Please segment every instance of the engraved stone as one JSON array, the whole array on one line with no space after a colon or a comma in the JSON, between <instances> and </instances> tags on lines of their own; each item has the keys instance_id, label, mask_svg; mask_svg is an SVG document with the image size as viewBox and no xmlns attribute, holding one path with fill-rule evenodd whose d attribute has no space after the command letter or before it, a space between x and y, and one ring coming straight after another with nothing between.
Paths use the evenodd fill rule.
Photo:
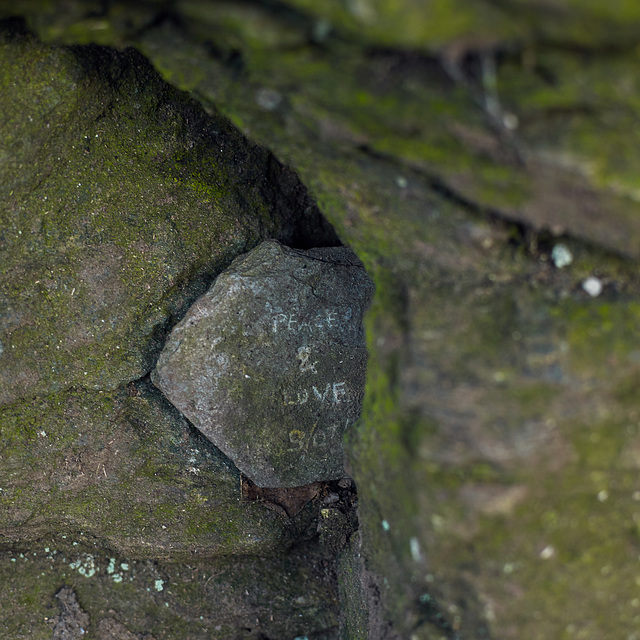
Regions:
<instances>
[{"instance_id":1,"label":"engraved stone","mask_svg":"<svg viewBox=\"0 0 640 640\"><path fill-rule=\"evenodd\" d=\"M152 374L152 381L201 432L235 462L239 470L261 487L293 487L344 476L342 434L359 418L364 391L367 354L361 320L373 294L373 286L357 256L347 248L319 248L303 251L289 248L269 240L233 262L227 270L220 274L209 291L197 300L171 334Z\"/></svg>"}]
</instances>

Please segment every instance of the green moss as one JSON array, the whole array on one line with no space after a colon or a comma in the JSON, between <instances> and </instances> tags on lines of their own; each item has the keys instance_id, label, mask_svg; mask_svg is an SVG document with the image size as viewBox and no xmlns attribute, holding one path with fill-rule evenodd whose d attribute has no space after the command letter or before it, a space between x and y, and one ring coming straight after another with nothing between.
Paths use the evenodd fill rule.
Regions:
<instances>
[{"instance_id":1,"label":"green moss","mask_svg":"<svg viewBox=\"0 0 640 640\"><path fill-rule=\"evenodd\" d=\"M632 121L638 101L638 87L632 70L637 66L638 53L628 51L586 56L561 49L540 48L535 49L537 74L528 73L521 60L514 60L501 66L498 80L501 93L506 103L519 115L523 124L520 133L532 146L556 157L558 163L571 166L582 173L597 188L608 188L635 201L639 192L637 159L634 151L638 143ZM600 143L605 136L607 140L606 146Z\"/></svg>"},{"instance_id":2,"label":"green moss","mask_svg":"<svg viewBox=\"0 0 640 640\"><path fill-rule=\"evenodd\" d=\"M347 32L353 38L382 45L437 50L450 41L466 37L472 34L507 38L519 35L522 31L517 22L509 20L508 16L492 7L480 9L472 3L464 0L435 0L427 4L414 0L374 0L366 2L354 2L349 5L333 0L324 3L320 6L308 0L294 0L293 4L329 22L339 30Z\"/></svg>"},{"instance_id":3,"label":"green moss","mask_svg":"<svg viewBox=\"0 0 640 640\"><path fill-rule=\"evenodd\" d=\"M571 366L578 374L588 377L596 377L603 366L612 367L617 364L619 372L624 373L627 366L637 363L637 352L636 347L638 331L638 319L640 315L640 304L634 301L614 300L594 300L584 304L568 300L553 310L554 314L566 328L566 334L569 350L568 355Z\"/></svg>"},{"instance_id":4,"label":"green moss","mask_svg":"<svg viewBox=\"0 0 640 640\"><path fill-rule=\"evenodd\" d=\"M314 563L303 566L300 554L285 558L219 559L213 560L192 556L187 563L170 563L141 561L102 551L87 536L47 538L39 541L29 550L15 549L0 555L0 573L6 598L0 602L0 613L6 638L49 638L60 610L54 595L63 584L73 589L80 608L89 615L89 625L85 630L87 639L102 637L105 630L98 627L111 619L124 626L117 629L118 633L151 634L160 640L191 638L235 638L258 618L265 618L260 627L273 637L294 637L303 633L327 633L337 625L337 613L332 593L335 586L332 576ZM211 590L224 595L216 607L211 607ZM306 549L306 560L315 560L313 550Z\"/></svg>"},{"instance_id":5,"label":"green moss","mask_svg":"<svg viewBox=\"0 0 640 640\"><path fill-rule=\"evenodd\" d=\"M272 202L266 191L278 192L277 180L271 175L268 190L264 187L271 160L267 152L250 144L222 117L210 118L188 97L165 84L145 59L130 49L117 55L98 47L65 49L45 46L25 36L3 45L3 71L0 82L12 87L2 108L9 124L4 140L3 183L13 204L1 214L4 232L3 271L9 275L0 288L11 312L3 317L4 373L0 382L0 401L9 401L22 394L51 393L74 385L108 390L147 373L157 353L156 337L231 259L266 236L286 236L291 233L291 211Z\"/></svg>"},{"instance_id":6,"label":"green moss","mask_svg":"<svg viewBox=\"0 0 640 640\"><path fill-rule=\"evenodd\" d=\"M636 580L636 572L628 563L629 553L636 554L640 548L633 530L635 503L632 497L635 471L620 465L621 454L629 435L625 424L607 421L599 423L565 423L562 430L570 439L577 455L560 473L540 473L539 469L534 470L535 476L529 479L525 470L520 480L530 486L530 493L520 507L509 517L484 517L473 542L474 552L485 558L488 572L493 565L496 573L494 578L486 577L484 581L487 596L503 599L509 589L520 588L527 603L526 608L517 608L502 616L502 624L512 624L529 637L562 637L568 626L589 631L590 637L611 632L612 624L622 635L635 626L636 610L628 589ZM461 541L450 548L450 556L462 563L473 560L465 555L466 543ZM607 613L600 609L605 600Z\"/></svg>"},{"instance_id":7,"label":"green moss","mask_svg":"<svg viewBox=\"0 0 640 640\"><path fill-rule=\"evenodd\" d=\"M287 544L286 519L260 505L241 501L239 473L205 441L191 432L185 421L146 383L123 392L93 394L85 391L75 391L19 402L5 408L0 418L2 527L16 539L29 540L54 532L84 531L131 555L146 556L184 556L191 549L223 554L265 552Z\"/></svg>"}]
</instances>

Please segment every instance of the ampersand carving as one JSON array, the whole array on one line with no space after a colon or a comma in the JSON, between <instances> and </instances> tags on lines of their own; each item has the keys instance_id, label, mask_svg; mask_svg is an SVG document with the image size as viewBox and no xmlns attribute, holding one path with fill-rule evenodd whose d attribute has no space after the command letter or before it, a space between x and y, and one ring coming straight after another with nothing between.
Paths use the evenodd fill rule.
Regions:
<instances>
[{"instance_id":1,"label":"ampersand carving","mask_svg":"<svg viewBox=\"0 0 640 640\"><path fill-rule=\"evenodd\" d=\"M298 349L297 353L297 357L300 361L300 365L299 368L301 372L305 372L310 371L316 375L317 371L315 367L318 363L318 361L311 363L309 359L311 355L311 347L307 346L303 346Z\"/></svg>"}]
</instances>

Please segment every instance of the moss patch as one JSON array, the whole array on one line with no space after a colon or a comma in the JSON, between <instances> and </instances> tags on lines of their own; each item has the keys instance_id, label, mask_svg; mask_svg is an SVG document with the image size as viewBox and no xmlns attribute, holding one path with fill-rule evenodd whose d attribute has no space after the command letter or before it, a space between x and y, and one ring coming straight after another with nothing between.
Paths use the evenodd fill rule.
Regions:
<instances>
[{"instance_id":1,"label":"moss patch","mask_svg":"<svg viewBox=\"0 0 640 640\"><path fill-rule=\"evenodd\" d=\"M130 556L177 557L196 551L206 554L263 553L286 544L296 529L286 519L258 504L241 500L240 477L236 469L183 419L150 384L129 386L127 391L109 393L70 392L17 403L5 408L0 425L2 442L2 473L0 498L3 520L0 529L7 538L25 541L62 530L72 532L83 531L105 541Z\"/></svg>"},{"instance_id":2,"label":"moss patch","mask_svg":"<svg viewBox=\"0 0 640 640\"><path fill-rule=\"evenodd\" d=\"M63 585L73 588L80 608L90 617L83 636L92 639L105 638L106 629L115 628L122 634L147 634L157 639L250 637L260 633L273 637L293 637L300 636L337 637L338 615L333 597L334 578L314 548L303 548L284 558L191 559L181 564L143 561L105 551L84 536L41 539L28 549L17 547L0 555L0 571L6 596L0 605L0 615L6 638L49 638L60 611L54 596ZM211 606L214 593L217 605Z\"/></svg>"},{"instance_id":3,"label":"moss patch","mask_svg":"<svg viewBox=\"0 0 640 640\"><path fill-rule=\"evenodd\" d=\"M25 34L6 36L2 47L4 95L3 182L6 204L2 213L2 270L7 274L0 291L4 304L0 327L3 366L0 381L0 401L77 386L110 389L148 373L158 350L158 340L171 322L202 289L203 285L239 254L265 237L278 237L285 242L306 244L311 233L322 244L331 243L333 234L315 209L299 210L295 199L305 200L304 192L284 198L280 180L296 181L265 150L251 144L222 117L210 118L189 98L165 83L142 56L131 49L120 52L94 46L68 49L44 46Z\"/></svg>"}]
</instances>

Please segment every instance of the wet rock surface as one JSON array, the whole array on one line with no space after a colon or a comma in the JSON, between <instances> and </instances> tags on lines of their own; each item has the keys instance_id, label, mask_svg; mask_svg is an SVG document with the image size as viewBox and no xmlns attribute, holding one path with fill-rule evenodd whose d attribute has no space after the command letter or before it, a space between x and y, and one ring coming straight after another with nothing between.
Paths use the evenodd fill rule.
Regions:
<instances>
[{"instance_id":1,"label":"wet rock surface","mask_svg":"<svg viewBox=\"0 0 640 640\"><path fill-rule=\"evenodd\" d=\"M269 240L235 261L196 302L172 332L152 374L152 381L190 421L260 487L293 487L344 476L342 435L359 418L364 390L367 354L361 321L374 289L360 261L348 248L340 247L299 251Z\"/></svg>"}]
</instances>

